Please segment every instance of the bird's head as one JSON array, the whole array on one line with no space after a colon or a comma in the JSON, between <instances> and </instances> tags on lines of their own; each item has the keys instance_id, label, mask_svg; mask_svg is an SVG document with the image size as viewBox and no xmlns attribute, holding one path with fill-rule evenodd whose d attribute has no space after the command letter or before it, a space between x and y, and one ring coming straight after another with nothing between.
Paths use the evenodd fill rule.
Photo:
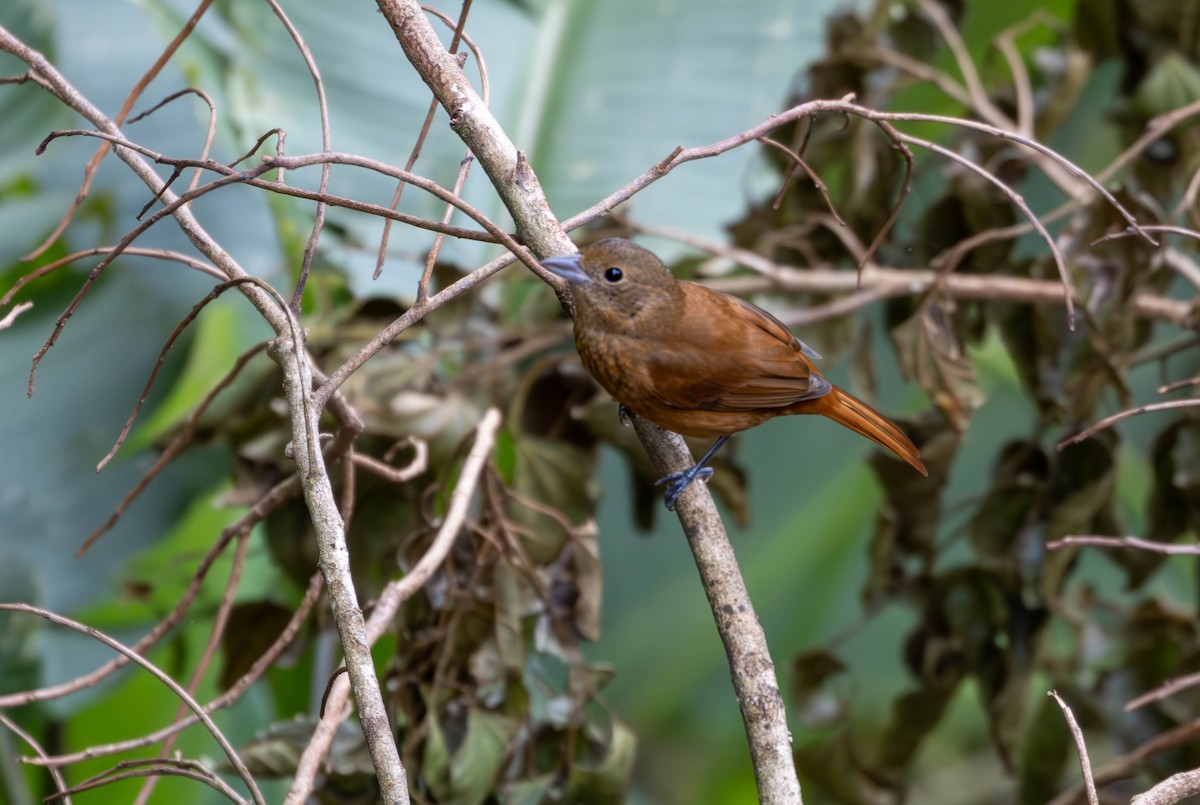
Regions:
<instances>
[{"instance_id":1,"label":"bird's head","mask_svg":"<svg viewBox=\"0 0 1200 805\"><path fill-rule=\"evenodd\" d=\"M577 324L601 325L607 329L623 331L652 319L661 324L682 294L678 282L661 260L650 251L624 239L608 238L588 245L576 254L552 257L542 261L541 265L570 282L575 303Z\"/></svg>"}]
</instances>

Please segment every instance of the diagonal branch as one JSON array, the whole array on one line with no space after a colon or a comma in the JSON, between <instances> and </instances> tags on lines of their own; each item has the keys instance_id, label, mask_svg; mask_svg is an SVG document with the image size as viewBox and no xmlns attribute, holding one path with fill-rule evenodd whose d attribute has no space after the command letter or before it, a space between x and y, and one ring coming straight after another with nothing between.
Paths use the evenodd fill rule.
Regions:
<instances>
[{"instance_id":1,"label":"diagonal branch","mask_svg":"<svg viewBox=\"0 0 1200 805\"><path fill-rule=\"evenodd\" d=\"M726 644L731 671L750 742L760 800L767 803L800 803L801 797L786 721L786 715L766 641L745 589L726 532L706 485L693 484L680 499L675 510L697 556L697 566ZM465 141L493 183L515 222L519 239L539 257L570 253L575 249L551 211L534 172L471 87L454 57L446 51L415 0L376 0L408 58L449 115L451 128ZM682 437L637 419L638 435L655 465L665 471L682 469L694 463ZM753 136L741 135L745 143L770 130L770 126ZM571 300L560 297L569 311Z\"/></svg>"}]
</instances>

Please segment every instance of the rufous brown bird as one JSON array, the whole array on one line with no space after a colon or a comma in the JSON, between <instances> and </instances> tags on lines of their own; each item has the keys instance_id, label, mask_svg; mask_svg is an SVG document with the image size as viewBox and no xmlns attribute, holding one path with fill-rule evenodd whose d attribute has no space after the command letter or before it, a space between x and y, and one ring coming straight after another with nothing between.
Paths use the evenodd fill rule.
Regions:
<instances>
[{"instance_id":1,"label":"rufous brown bird","mask_svg":"<svg viewBox=\"0 0 1200 805\"><path fill-rule=\"evenodd\" d=\"M570 282L575 305L574 330L576 348L587 371L625 410L684 436L717 438L707 453L691 469L658 480L667 486L666 507L672 509L680 493L697 477L708 477L713 471L704 465L731 435L783 414L821 414L890 450L925 475L929 475L915 446L895 424L821 375L809 360L820 358L773 315L748 302L692 282L677 280L655 254L627 240L612 237L586 246L580 253L549 258L540 264Z\"/></svg>"}]
</instances>

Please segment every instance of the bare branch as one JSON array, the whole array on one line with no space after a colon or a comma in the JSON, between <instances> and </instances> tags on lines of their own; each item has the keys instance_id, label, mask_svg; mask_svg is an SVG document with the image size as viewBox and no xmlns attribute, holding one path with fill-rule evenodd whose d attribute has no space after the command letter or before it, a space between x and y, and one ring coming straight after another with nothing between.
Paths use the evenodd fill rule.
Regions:
<instances>
[{"instance_id":1,"label":"bare branch","mask_svg":"<svg viewBox=\"0 0 1200 805\"><path fill-rule=\"evenodd\" d=\"M373 645L387 629L400 606L424 585L445 560L464 521L468 505L478 485L480 476L491 451L501 420L500 411L491 407L481 419L477 429L475 441L465 460L445 516L436 536L424 555L404 578L389 583L379 597L367 623L368 644ZM316 774L336 732L337 726L344 718L349 686L342 675L332 681L326 695L323 715L301 758L285 803L300 805L307 800L312 791Z\"/></svg>"},{"instance_id":2,"label":"bare branch","mask_svg":"<svg viewBox=\"0 0 1200 805\"><path fill-rule=\"evenodd\" d=\"M322 150L332 151L332 144L327 103L324 86L318 67L305 41L276 0L267 0L268 5L284 27L301 53L307 69L314 82L317 99L322 138ZM312 230L306 246L295 288L290 303L293 314L299 315L301 301L317 246L320 232L323 227L327 206L324 201L318 201ZM323 164L318 193L324 195L328 189L330 174L330 164Z\"/></svg>"},{"instance_id":3,"label":"bare branch","mask_svg":"<svg viewBox=\"0 0 1200 805\"><path fill-rule=\"evenodd\" d=\"M153 386L171 348L177 339L206 306L218 298L221 294L230 289L246 283L258 283L270 288L256 277L243 277L223 283L213 288L205 297L195 304L189 312L170 334L160 350L154 366L138 400L110 451L101 459L96 468L97 472L101 471L116 454L128 435L142 407L148 398Z\"/></svg>"},{"instance_id":4,"label":"bare branch","mask_svg":"<svg viewBox=\"0 0 1200 805\"><path fill-rule=\"evenodd\" d=\"M1160 782L1142 794L1134 796L1130 801L1130 805L1173 805L1200 793L1200 768L1190 771L1180 772Z\"/></svg>"},{"instance_id":5,"label":"bare branch","mask_svg":"<svg viewBox=\"0 0 1200 805\"><path fill-rule=\"evenodd\" d=\"M33 749L39 759L45 759L49 757L47 753L36 739L0 711L0 724L16 735ZM48 771L55 785L56 790L64 805L71 805L71 799L67 791L67 784L61 772L57 767L49 766Z\"/></svg>"},{"instance_id":6,"label":"bare branch","mask_svg":"<svg viewBox=\"0 0 1200 805\"><path fill-rule=\"evenodd\" d=\"M315 572L300 604L283 630L270 647L254 662L249 670L226 691L204 707L205 712L211 713L235 703L245 691L269 669L292 642L315 604L323 588L323 575ZM77 753L27 760L33 765L45 765L51 767L70 765L87 759L126 752L157 743L197 723L198 717L191 715L159 730L138 738L89 748Z\"/></svg>"},{"instance_id":7,"label":"bare branch","mask_svg":"<svg viewBox=\"0 0 1200 805\"><path fill-rule=\"evenodd\" d=\"M487 106L490 94L488 76L482 53L474 42L463 30L472 5L472 0L464 0L457 22L431 6L421 6L425 11L441 20L452 28L453 32L450 44L447 49L450 54L457 54L460 41L465 41L475 57L480 74L480 91L482 102ZM420 153L438 108L438 100L435 96L430 102L424 121L405 165L405 170L411 171ZM385 260L392 222L386 219L381 238L373 278L379 278ZM397 186L390 204L391 209L398 207L406 183L401 182ZM424 299L427 294L428 281L423 279L418 288L418 301ZM461 169L454 193L458 193L465 176L465 170ZM447 224L454 208L448 206L442 222ZM431 251L430 266L434 262L437 246ZM460 58L465 59L465 53Z\"/></svg>"},{"instance_id":8,"label":"bare branch","mask_svg":"<svg viewBox=\"0 0 1200 805\"><path fill-rule=\"evenodd\" d=\"M331 608L345 649L361 716L360 720L384 799L407 805L408 795L405 772L392 736L376 674L362 634L364 628L348 560L342 525L320 448L318 421L319 409L311 404L313 395L312 375L303 346L303 332L288 308L278 309L270 295L251 283L242 289L278 336L272 344L271 355L281 366L299 474L304 480L303 489L316 534L322 570L326 574ZM49 91L107 135L121 137L120 129L81 94L43 56L0 26L0 50L14 55L32 68ZM247 276L247 272L199 225L184 198L166 190L161 197L183 233L229 280ZM118 146L114 151L154 193L163 186L151 166L135 151ZM242 174L238 178L260 175L255 171Z\"/></svg>"},{"instance_id":9,"label":"bare branch","mask_svg":"<svg viewBox=\"0 0 1200 805\"><path fill-rule=\"evenodd\" d=\"M1049 542L1046 546L1048 550L1057 550L1071 546L1083 545L1118 548L1129 548L1169 555L1200 555L1200 544L1186 545L1151 541L1131 536L1116 537L1092 535L1071 535Z\"/></svg>"},{"instance_id":10,"label":"bare branch","mask_svg":"<svg viewBox=\"0 0 1200 805\"><path fill-rule=\"evenodd\" d=\"M0 330L8 329L14 325L18 317L34 307L34 303L30 301L26 301L15 306L5 315L0 320Z\"/></svg>"},{"instance_id":11,"label":"bare branch","mask_svg":"<svg viewBox=\"0 0 1200 805\"><path fill-rule=\"evenodd\" d=\"M21 603L0 603L0 610L32 614L90 637L120 653L143 668L168 688L189 707L220 746L235 771L246 785L257 805L266 805L261 793L252 777L239 756L220 730L200 705L180 686L173 679L135 651L96 629L41 608Z\"/></svg>"},{"instance_id":12,"label":"bare branch","mask_svg":"<svg viewBox=\"0 0 1200 805\"><path fill-rule=\"evenodd\" d=\"M874 295L863 294L857 297L861 307L876 298L926 294L936 284L941 293L959 299L1002 300L1039 304L1062 304L1065 292L1060 282L1000 275L954 274L941 275L940 271L865 266L860 283L852 271L827 268L799 268L775 262L756 252L728 245L684 230L632 222L635 231L674 240L697 249L728 258L753 271L762 277L733 277L704 280L706 286L731 294L744 295L772 291L797 291L815 293L855 293L860 286L863 291L873 291ZM1191 327L1195 315L1190 302L1139 293L1131 300L1137 315L1148 319L1165 321L1181 327ZM846 303L846 314L857 308Z\"/></svg>"},{"instance_id":13,"label":"bare branch","mask_svg":"<svg viewBox=\"0 0 1200 805\"><path fill-rule=\"evenodd\" d=\"M1047 693L1056 701L1063 713L1077 748L1087 799L1089 805L1100 805L1096 790L1083 732L1078 725L1070 708L1056 692L1052 690Z\"/></svg>"},{"instance_id":14,"label":"bare branch","mask_svg":"<svg viewBox=\"0 0 1200 805\"><path fill-rule=\"evenodd\" d=\"M1129 701L1124 708L1125 712L1130 712L1148 704L1167 698L1185 690L1200 685L1200 673L1193 673L1170 680L1159 687Z\"/></svg>"},{"instance_id":15,"label":"bare branch","mask_svg":"<svg viewBox=\"0 0 1200 805\"><path fill-rule=\"evenodd\" d=\"M161 71L183 42L192 32L202 16L212 4L212 0L201 0L196 10L152 65L129 92L112 124L114 129L122 124L144 90ZM74 200L56 227L34 251L22 257L22 261L31 261L46 251L63 233L87 195L99 165L109 148L108 144L101 144L86 166L84 181ZM65 82L55 81L56 71L44 69L50 64L41 56L14 39L12 40L19 48L0 46L3 49L24 60L47 80L43 85L69 105L79 110L71 101L76 98L83 100L72 88L65 92ZM22 50L39 57L33 60L22 54ZM1 26L0 33L7 34Z\"/></svg>"},{"instance_id":16,"label":"bare branch","mask_svg":"<svg viewBox=\"0 0 1200 805\"><path fill-rule=\"evenodd\" d=\"M399 469L365 454L353 453L351 462L393 483L406 483L426 471L428 460L428 445L424 440L411 436L408 440L414 448L414 454L408 465Z\"/></svg>"},{"instance_id":17,"label":"bare branch","mask_svg":"<svg viewBox=\"0 0 1200 805\"><path fill-rule=\"evenodd\" d=\"M764 632L737 566L737 561L715 504L705 485L692 483L678 498L675 508L691 549L725 649L728 656L735 693L747 734L761 803L800 803L801 793L792 758L791 735L787 728L786 713ZM694 463L683 439L636 416L632 421L660 476L684 470Z\"/></svg>"},{"instance_id":18,"label":"bare branch","mask_svg":"<svg viewBox=\"0 0 1200 805\"><path fill-rule=\"evenodd\" d=\"M1059 442L1056 447L1060 451L1073 444L1081 442L1123 420L1146 413L1158 411L1186 408L1200 406L1200 399L1185 399L1150 404L1123 411L1104 418L1080 432Z\"/></svg>"}]
</instances>

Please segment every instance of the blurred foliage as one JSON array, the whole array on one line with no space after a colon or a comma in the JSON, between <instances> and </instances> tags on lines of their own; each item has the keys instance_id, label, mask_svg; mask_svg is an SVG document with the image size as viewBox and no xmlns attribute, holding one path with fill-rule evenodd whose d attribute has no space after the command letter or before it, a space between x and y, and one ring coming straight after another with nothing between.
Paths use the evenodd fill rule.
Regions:
<instances>
[{"instance_id":1,"label":"blurred foliage","mask_svg":"<svg viewBox=\"0 0 1200 805\"><path fill-rule=\"evenodd\" d=\"M862 473L834 471L849 442L805 441L804 471L761 472L770 457L726 451L711 482L732 522L769 521L782 542L811 529L827 538L804 569L761 553L746 564L783 603L762 616L807 649L780 663L808 802L1045 802L1074 781L1073 746L1047 688L1064 694L1092 741L1116 756L1195 717L1195 692L1122 713L1127 700L1200 665L1194 607L1164 586L1162 557L1133 551L1105 552L1124 590L1085 571L1088 549L1046 550L1048 541L1070 534L1135 532L1162 542L1196 537L1200 433L1191 414L1163 414L1058 451L1057 441L1108 413L1146 399L1155 379L1179 380L1199 371L1194 336L1137 318L1135 294L1188 295L1171 262L1194 260L1193 241L1096 240L1125 224L1103 201L1089 202L1052 224L1076 289L1078 329L1068 329L1062 307L952 298L941 290L884 301L879 314L830 319L803 334L830 359L848 354L855 387L895 398L894 363L929 405L903 422L923 451L930 479L873 453L874 489ZM660 607L682 587L624 565L643 668L614 667L591 651L614 588L608 546L602 563L598 521L661 527L661 498L642 448L570 354L569 327L547 289L515 272L438 310L374 358L341 389L366 424L354 451L404 466L417 438L429 447L428 470L402 485L342 462L332 472L348 518L351 559L363 607L418 560L437 530L481 412L497 405L506 421L467 524L444 567L403 609L376 652L416 797L423 802L743 801L750 790L740 728L716 752L694 756L630 725L676 719L676 729L715 728L708 711L735 711L694 665L687 634ZM888 55L958 77L952 54L920 4L885 2L828 18L824 56L815 59L813 3L710 0L650 11L635 0L565 3L479 2L470 22L490 60L494 108L529 154L560 216L591 203L671 151L727 136L791 102L856 93L863 106L971 117L975 111ZM1101 0L947 4L992 105L1012 116L1022 99L996 37L1009 29L1032 92L1032 130L1088 170L1099 170L1157 116L1200 99L1200 14L1186 4ZM745 150L676 173L584 239L666 222L703 232L726 220L732 241L796 270L855 267L818 191L777 149ZM286 125L291 153L317 149L310 79L265 5L219 4L179 52L176 77L210 85L221 109L218 148L236 157L261 130ZM1010 201L978 176L939 156L917 154L913 190L874 259L882 266L1057 280L1044 243L1027 235L955 250L968 237L1021 222ZM374 10L303 2L290 9L327 76L337 148L402 161L428 93L401 65L387 82L363 81L400 56ZM328 372L404 311L430 237L413 232L394 239L383 282L369 282L379 222L332 211L304 308L313 357ZM317 562L304 502L294 498L272 513L251 541L250 562L204 692L229 689L284 626ZM199 421L196 440L213 454L203 476L229 506L247 507L293 471L276 369L260 355ZM119 573L98 574L69 606L89 605L90 623L127 630L170 608L227 516L193 500L195 480L174 509L140 530L170 535ZM329 615L322 601L232 729L256 777L288 779L311 733L313 704L331 671ZM883 134L863 120L819 119L775 131L818 172L849 232L864 244L885 226L904 178L904 163ZM237 204L198 206L249 267L285 288L306 239L311 206L248 194ZM1142 223L1197 224L1195 206L1174 212L1200 162L1197 127L1184 120L1138 154L1111 185ZM133 446L159 448L256 333L239 332L228 307L207 315ZM79 166L65 157L36 173L1 156L4 230L44 233L74 191ZM976 131L922 123L912 128L995 172L1045 214L1060 201L1029 152ZM108 741L114 710L147 701L145 678L129 677L78 706L21 711L29 726L71 749ZM72 67L85 92L112 93L86 62L86 7L64 1L55 20L19 0L24 33ZM55 677L68 678L93 666L66 651L34 657L35 628L7 619L0 631L0 683L7 692ZM376 794L360 732L344 726L319 783L322 802L372 802ZM858 519L874 518L857 583L860 636L887 632L897 656L857 656L837 596ZM119 236L146 194L101 181L84 211L84 239ZM181 676L203 649L221 586L207 581L190 624L154 658ZM978 441L991 380L1006 371L1029 404L995 444ZM444 132L431 140L417 168L448 184L462 147ZM137 377L174 319L165 315L113 360ZM18 108L34 144L61 110L14 103L1 94L0 132L9 132ZM488 254L475 243L445 251L430 291L447 286ZM1200 764L1194 742L1150 757L1138 784ZM33 544L0 577L24 599L44 596L19 568L49 565ZM148 3L145 29L172 36L191 9L165 0ZM158 124L143 135L154 147L195 141L194 121ZM390 185L338 176L337 193L386 201ZM64 544L95 526L97 505L59 524ZM52 309L73 286L58 274L33 291ZM19 325L21 368L49 320ZM679 275L707 278L722 261L679 258ZM23 270L7 263L33 243L3 240L5 288ZM817 306L834 296L765 290L793 307ZM871 675L886 660L904 675L893 693ZM158 689L133 730L172 708ZM410 192L404 209L436 218L441 210ZM119 423L123 406L103 400L89 414ZM486 183L475 177L467 197L495 207ZM611 695L619 671L641 697ZM628 467L626 476L603 472L602 454ZM974 772L989 761L1004 774L998 783ZM705 609L690 577L686 610ZM796 464L796 449L783 443L779 468ZM964 468L987 465L963 492ZM180 787L163 788L162 801L183 801ZM191 755L208 751L202 737L183 746ZM89 589L120 588L116 601ZM93 495L111 507L120 491ZM768 487L770 510L753 504ZM808 65L789 96L788 78Z\"/></svg>"},{"instance_id":2,"label":"blurred foliage","mask_svg":"<svg viewBox=\"0 0 1200 805\"><path fill-rule=\"evenodd\" d=\"M1156 577L1163 555L1116 549L1104 554L1125 573L1126 591L1102 590L1077 577L1080 548L1049 551L1046 543L1070 534L1123 534L1143 523L1151 540L1195 539L1193 415L1160 415L1144 427L1151 442L1150 493L1133 516L1120 503L1118 463L1126 446L1122 430L1109 430L1060 451L1055 442L1146 394L1131 382L1139 365L1156 364L1165 379L1187 378L1197 369L1194 350L1171 350L1171 328L1140 319L1131 300L1138 294L1190 295L1168 257L1195 264L1195 238L1154 246L1134 237L1098 242L1126 225L1107 204L1097 201L1076 208L1052 226L1069 268L1080 312L1078 329L1068 330L1061 306L954 300L939 290L884 303L895 357L906 376L923 387L933 408L911 424L931 473L929 481L912 477L882 454L871 458L884 493L862 593L868 613L899 604L917 615L902 648L911 683L894 698L890 720L864 724L843 692L843 675L855 673L834 650L811 650L795 660L794 703L824 736L799 748L797 756L817 801L896 802L905 800L918 757L966 685L986 716L993 751L1014 782L1016 802L1045 803L1071 781L1075 750L1056 707L1036 695L1055 687L1072 703L1090 741L1117 755L1195 718L1195 709L1176 699L1143 706L1131 718L1121 708L1128 699L1196 666L1200 642L1191 603L1169 601ZM1012 116L1020 99L1011 67L997 51L1000 36L1016 33L1020 66L1030 82L1034 130L1043 142L1061 142L1068 157L1077 158L1063 135L1083 117L1118 130L1127 145L1156 117L1200 100L1200 17L1172 3L1140 4L1095 0L1045 13L1020 3L1002 12L975 4L948 8L969 43L990 104ZM945 159L917 155L915 192L906 199L898 224L874 258L886 267L923 267L1054 280L1055 265L1040 241L992 240L959 255L953 249L967 238L1017 223L1013 208L993 187ZM873 17L846 15L829 21L829 54L809 70L810 83L794 101L856 94L864 106L972 117L974 110L960 102L935 110L910 101L930 85L895 67L901 54L960 80L934 23L917 8L881 3ZM828 186L838 212L864 243L887 224L905 166L885 136L864 121L803 121L776 137L798 145ZM1024 435L1000 446L984 493L947 508L944 489L975 411L986 399L971 357L997 332L1035 409ZM814 185L799 174L777 208L758 204L731 228L739 244L800 270L846 264L845 248ZM1199 130L1188 119L1137 153L1112 189L1142 224L1196 225L1195 195L1175 212L1200 164ZM942 126L936 138L1050 209L1032 154L981 132ZM1142 784L1200 763L1200 747L1193 741L1172 749L1143 768ZM1124 70L1106 110L1086 107L1087 74L1110 62ZM865 323L839 319L824 326L816 343L854 345ZM983 15L997 16L985 39L969 39ZM993 801L983 792L963 798L945 794L936 801ZM780 171L791 169L786 156L770 152Z\"/></svg>"}]
</instances>

